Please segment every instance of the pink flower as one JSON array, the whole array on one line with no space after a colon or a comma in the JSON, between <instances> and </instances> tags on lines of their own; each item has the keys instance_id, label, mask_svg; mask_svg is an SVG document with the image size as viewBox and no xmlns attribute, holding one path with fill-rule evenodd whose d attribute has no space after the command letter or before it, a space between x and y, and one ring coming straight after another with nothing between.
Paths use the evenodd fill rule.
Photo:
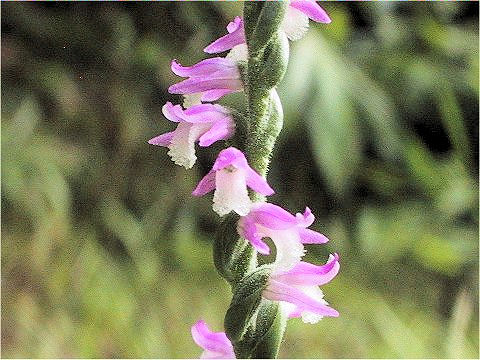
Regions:
<instances>
[{"instance_id":1,"label":"pink flower","mask_svg":"<svg viewBox=\"0 0 480 360\"><path fill-rule=\"evenodd\" d=\"M254 248L260 253L266 255L270 254L270 249L266 243L262 240L265 236L271 238L275 245L276 251L276 259L274 265L276 269L288 270L298 263L305 252L303 244L320 244L328 242L328 238L320 233L307 229L313 222L315 218L307 206L303 214L298 213L294 216L279 206L269 203L258 203L252 205L250 212L239 220L237 228L240 235L249 241Z\"/></svg>"},{"instance_id":2,"label":"pink flower","mask_svg":"<svg viewBox=\"0 0 480 360\"><path fill-rule=\"evenodd\" d=\"M282 29L290 40L297 40L303 37L307 30L308 30L309 20L310 19L316 22L325 23L330 23L331 19L322 7L314 0L291 0L284 19L281 25Z\"/></svg>"},{"instance_id":3,"label":"pink flower","mask_svg":"<svg viewBox=\"0 0 480 360\"><path fill-rule=\"evenodd\" d=\"M232 344L224 332L211 332L206 324L203 320L199 320L196 324L192 326L191 331L192 336L195 343L205 350L201 353L201 358L206 359L235 359L235 356Z\"/></svg>"},{"instance_id":4,"label":"pink flower","mask_svg":"<svg viewBox=\"0 0 480 360\"><path fill-rule=\"evenodd\" d=\"M338 254L329 255L329 260L325 265L319 266L305 262L301 262L287 272L274 272L271 276L265 289L262 294L264 298L274 301L280 301L283 309L289 318L302 317L302 320L307 323L316 323L325 316L334 317L338 317L339 313L334 309L328 306L328 304L323 298L323 293L318 286L325 284L332 280L337 274L340 267Z\"/></svg>"},{"instance_id":5,"label":"pink flower","mask_svg":"<svg viewBox=\"0 0 480 360\"><path fill-rule=\"evenodd\" d=\"M201 180L191 195L201 196L215 189L213 210L221 216L228 214L232 210L242 216L247 215L250 210L251 205L251 201L248 195L247 186L259 193L265 195L271 195L275 192L268 184L265 179L253 170L248 164L244 154L239 150L233 147L221 150L210 172Z\"/></svg>"},{"instance_id":6,"label":"pink flower","mask_svg":"<svg viewBox=\"0 0 480 360\"><path fill-rule=\"evenodd\" d=\"M322 23L330 23L331 19L323 8L314 0L291 0L287 9L285 17L281 25L282 29L290 40L297 40L301 38L308 29L309 19ZM203 51L207 53L217 53L236 48L243 44L246 44L246 40L244 26L244 22L242 18L237 16L234 20L227 25L227 29L228 33L210 44Z\"/></svg>"},{"instance_id":7,"label":"pink flower","mask_svg":"<svg viewBox=\"0 0 480 360\"><path fill-rule=\"evenodd\" d=\"M240 77L240 71L235 61L227 58L216 57L204 60L192 66L185 67L173 60L171 64L172 71L177 75L183 77L188 77L188 79L184 80L169 87L168 91L173 94L194 94L201 93L201 101L209 102L214 101L227 94L234 92L243 90L243 84Z\"/></svg>"},{"instance_id":8,"label":"pink flower","mask_svg":"<svg viewBox=\"0 0 480 360\"><path fill-rule=\"evenodd\" d=\"M237 15L234 20L227 25L228 34L223 36L212 43L205 48L203 51L210 54L215 53L219 53L224 51L229 50L238 45L245 44L246 42L243 19Z\"/></svg>"},{"instance_id":9,"label":"pink flower","mask_svg":"<svg viewBox=\"0 0 480 360\"><path fill-rule=\"evenodd\" d=\"M183 166L188 169L192 167L196 160L194 143L198 141L200 146L205 147L210 145L219 140L227 139L232 136L234 129L234 121L227 109L217 104L205 104L195 105L185 110L179 105L174 105L169 101L163 106L162 111L166 118L174 122L178 123L176 130L158 136L147 141L152 145L165 146L169 148L168 154L177 165Z\"/></svg>"}]
</instances>

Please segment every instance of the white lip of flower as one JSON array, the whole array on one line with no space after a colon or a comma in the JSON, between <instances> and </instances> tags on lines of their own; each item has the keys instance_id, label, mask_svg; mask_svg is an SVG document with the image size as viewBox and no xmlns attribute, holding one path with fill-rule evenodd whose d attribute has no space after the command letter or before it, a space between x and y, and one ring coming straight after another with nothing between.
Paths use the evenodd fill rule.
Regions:
<instances>
[{"instance_id":1,"label":"white lip of flower","mask_svg":"<svg viewBox=\"0 0 480 360\"><path fill-rule=\"evenodd\" d=\"M308 30L309 24L309 19L307 15L296 9L290 6L288 6L283 20L281 26L281 28L285 33L290 40L295 41L301 39L305 34Z\"/></svg>"},{"instance_id":2,"label":"white lip of flower","mask_svg":"<svg viewBox=\"0 0 480 360\"><path fill-rule=\"evenodd\" d=\"M169 149L168 154L174 163L178 165L183 166L188 169L192 168L195 163L197 158L195 154L195 142L201 134L207 131L211 127L211 123L203 124L199 123L195 124L184 122L178 123L178 125L174 135L168 147Z\"/></svg>"},{"instance_id":3,"label":"white lip of flower","mask_svg":"<svg viewBox=\"0 0 480 360\"><path fill-rule=\"evenodd\" d=\"M182 95L184 96L183 106L184 108L188 108L195 105L201 104L201 101L202 93L195 93L193 94L186 94Z\"/></svg>"},{"instance_id":4,"label":"white lip of flower","mask_svg":"<svg viewBox=\"0 0 480 360\"><path fill-rule=\"evenodd\" d=\"M248 195L245 171L232 166L229 166L216 172L216 188L213 199L213 210L221 216L228 214L232 210L242 216L248 215L252 203Z\"/></svg>"},{"instance_id":5,"label":"white lip of flower","mask_svg":"<svg viewBox=\"0 0 480 360\"><path fill-rule=\"evenodd\" d=\"M247 61L248 59L248 48L246 44L241 44L233 47L229 52L226 57L238 63L238 62L243 61Z\"/></svg>"},{"instance_id":6,"label":"white lip of flower","mask_svg":"<svg viewBox=\"0 0 480 360\"><path fill-rule=\"evenodd\" d=\"M315 286L297 286L302 289L302 291L318 301L323 303L325 306L329 304L323 299L324 295L322 290ZM305 310L300 313L301 318L304 323L314 324L318 322L324 318L324 316ZM287 317L291 314L297 312L297 306L291 303L284 301L280 301L281 310Z\"/></svg>"},{"instance_id":7,"label":"white lip of flower","mask_svg":"<svg viewBox=\"0 0 480 360\"><path fill-rule=\"evenodd\" d=\"M276 251L276 258L273 264L274 268L277 271L285 272L293 268L301 259L305 254L304 246L301 242L297 229L294 228L285 230L275 230L267 228L261 225L257 224L257 231L262 234L271 238L275 245Z\"/></svg>"},{"instance_id":8,"label":"white lip of flower","mask_svg":"<svg viewBox=\"0 0 480 360\"><path fill-rule=\"evenodd\" d=\"M324 295L323 291L317 286L303 286L299 288L301 288L303 292L311 297L316 299L316 300L321 302L325 305L328 305L328 302L323 299ZM323 316L312 312L306 311L301 311L302 322L307 323L314 324L323 319Z\"/></svg>"}]
</instances>

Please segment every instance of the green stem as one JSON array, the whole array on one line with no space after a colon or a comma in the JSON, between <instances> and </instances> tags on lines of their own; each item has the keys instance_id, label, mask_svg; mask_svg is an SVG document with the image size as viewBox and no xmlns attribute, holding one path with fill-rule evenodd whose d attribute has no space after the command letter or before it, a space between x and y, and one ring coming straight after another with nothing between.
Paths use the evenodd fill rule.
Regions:
<instances>
[{"instance_id":1,"label":"green stem","mask_svg":"<svg viewBox=\"0 0 480 360\"><path fill-rule=\"evenodd\" d=\"M249 165L265 178L267 172L274 145L283 125L283 114L282 107L275 88L284 76L288 61L288 41L280 26L288 4L281 1L263 2L245 2L244 11L244 19L249 58L242 70L247 104L246 116L242 116L241 137L237 142L243 145ZM263 299L262 293L268 282L270 271L268 266L257 267L256 253L250 244L238 235L237 228L239 216L230 214L224 219L217 233L214 248L214 260L217 271L232 285L233 299L225 317L225 330L234 347L237 358L276 358L286 325L286 319L280 308L279 303ZM251 192L252 201L264 201L265 197Z\"/></svg>"}]
</instances>

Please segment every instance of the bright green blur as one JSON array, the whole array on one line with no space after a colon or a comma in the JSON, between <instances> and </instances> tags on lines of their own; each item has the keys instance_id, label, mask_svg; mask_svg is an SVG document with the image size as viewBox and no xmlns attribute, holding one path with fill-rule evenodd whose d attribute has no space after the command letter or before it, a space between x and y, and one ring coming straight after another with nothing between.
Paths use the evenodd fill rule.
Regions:
<instances>
[{"instance_id":1,"label":"bright green blur","mask_svg":"<svg viewBox=\"0 0 480 360\"><path fill-rule=\"evenodd\" d=\"M202 353L190 337L190 326L201 318L219 332L230 300L230 289L215 271L212 259L212 240L219 219L211 209L211 196L196 198L189 196L199 179L207 172L223 143L197 151L199 161L190 172L173 164L163 148L147 145L147 140L176 126L160 114L166 100L179 102L181 98L167 94L167 86L180 80L168 69L171 58L189 66L205 57L201 49L225 32L226 24L242 11L242 4L230 2L127 3L80 3L46 4L2 2L2 357L192 358ZM468 3L323 2L333 21L330 25L311 23L307 37L291 45L290 64L279 91L285 113L285 125L275 149L268 180L278 193L269 199L295 213L309 206L317 218L312 228L329 236L329 245L308 247L307 260L323 264L330 252L340 252L342 269L335 280L323 287L327 301L342 314L338 319L325 319L313 326L298 319L290 320L279 356L291 358L477 358L478 352L478 3L472 17L464 17ZM243 96L239 94L226 98L222 103L242 107ZM357 28L354 7L371 26Z\"/></svg>"}]
</instances>

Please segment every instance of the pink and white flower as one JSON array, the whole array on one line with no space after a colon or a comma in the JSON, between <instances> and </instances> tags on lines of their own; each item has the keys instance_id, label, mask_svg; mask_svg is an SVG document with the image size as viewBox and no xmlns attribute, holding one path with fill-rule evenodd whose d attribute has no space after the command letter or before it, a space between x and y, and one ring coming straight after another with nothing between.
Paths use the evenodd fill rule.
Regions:
<instances>
[{"instance_id":1,"label":"pink and white flower","mask_svg":"<svg viewBox=\"0 0 480 360\"><path fill-rule=\"evenodd\" d=\"M331 19L323 8L314 0L290 0L286 13L281 25L281 28L290 40L298 40L305 34L308 29L310 19L316 22L325 23L330 23ZM221 52L232 49L237 53L242 45L246 44L246 40L244 26L244 22L242 18L237 16L234 20L227 25L228 34L221 37L213 42L204 49L204 52L212 54Z\"/></svg>"},{"instance_id":2,"label":"pink and white flower","mask_svg":"<svg viewBox=\"0 0 480 360\"><path fill-rule=\"evenodd\" d=\"M191 332L194 342L204 350L200 358L205 359L235 359L235 355L232 344L224 332L211 332L207 324L202 320L200 320L191 327Z\"/></svg>"},{"instance_id":3,"label":"pink and white flower","mask_svg":"<svg viewBox=\"0 0 480 360\"><path fill-rule=\"evenodd\" d=\"M331 19L323 8L314 0L291 0L286 12L285 17L281 25L281 27L289 39L293 41L298 40L303 37L308 29L310 19L316 22L325 23L330 23Z\"/></svg>"},{"instance_id":4,"label":"pink and white flower","mask_svg":"<svg viewBox=\"0 0 480 360\"><path fill-rule=\"evenodd\" d=\"M234 122L232 117L227 109L217 104L203 104L195 105L185 110L179 105L174 105L170 102L167 102L162 109L164 116L171 121L179 123L176 130L158 136L153 138L148 141L151 145L165 146L169 148L168 154L177 165L183 166L188 169L194 165L196 159L194 143L198 141L200 146L205 147L210 145L219 140L224 140L230 138L234 132Z\"/></svg>"},{"instance_id":5,"label":"pink and white flower","mask_svg":"<svg viewBox=\"0 0 480 360\"><path fill-rule=\"evenodd\" d=\"M249 166L244 154L239 150L233 147L230 147L220 152L210 172L201 180L191 195L202 196L215 189L213 201L213 210L221 216L228 214L231 211L235 211L238 215L244 216L248 214L252 203L248 195L247 186L258 193L268 196L274 194L274 190L269 186L265 179L256 172Z\"/></svg>"},{"instance_id":6,"label":"pink and white flower","mask_svg":"<svg viewBox=\"0 0 480 360\"><path fill-rule=\"evenodd\" d=\"M301 258L305 253L303 244L322 244L328 242L328 238L324 235L307 228L313 223L315 217L307 206L303 214L298 213L294 216L279 206L269 203L257 203L252 205L250 212L239 220L237 227L239 234L250 242L253 247L260 253L266 255L270 254L270 248L262 239L266 237L271 238L275 245L276 251L276 259L274 265L276 269L283 270L289 270L300 262Z\"/></svg>"},{"instance_id":7,"label":"pink and white flower","mask_svg":"<svg viewBox=\"0 0 480 360\"><path fill-rule=\"evenodd\" d=\"M338 317L339 313L334 309L328 306L328 304L323 298L323 293L318 286L325 284L332 280L337 274L340 267L338 254L329 255L329 261L324 265L320 266L305 262L300 262L291 269L287 271L274 271L271 276L265 289L261 295L265 298L274 301L280 301L283 310L289 318L301 317L305 323L316 323L325 316L334 317Z\"/></svg>"},{"instance_id":8,"label":"pink and white flower","mask_svg":"<svg viewBox=\"0 0 480 360\"><path fill-rule=\"evenodd\" d=\"M211 54L215 53L219 53L233 48L238 45L245 44L246 42L243 19L237 15L234 20L227 25L228 34L227 34L216 40L205 48L204 52Z\"/></svg>"},{"instance_id":9,"label":"pink and white flower","mask_svg":"<svg viewBox=\"0 0 480 360\"><path fill-rule=\"evenodd\" d=\"M215 58L206 59L192 66L185 67L173 60L171 64L172 71L177 75L183 77L188 77L188 79L184 80L169 87L168 91L173 94L201 94L200 101L209 102L217 100L227 94L243 90L243 85L239 69L235 61L228 58L215 57Z\"/></svg>"}]
</instances>

